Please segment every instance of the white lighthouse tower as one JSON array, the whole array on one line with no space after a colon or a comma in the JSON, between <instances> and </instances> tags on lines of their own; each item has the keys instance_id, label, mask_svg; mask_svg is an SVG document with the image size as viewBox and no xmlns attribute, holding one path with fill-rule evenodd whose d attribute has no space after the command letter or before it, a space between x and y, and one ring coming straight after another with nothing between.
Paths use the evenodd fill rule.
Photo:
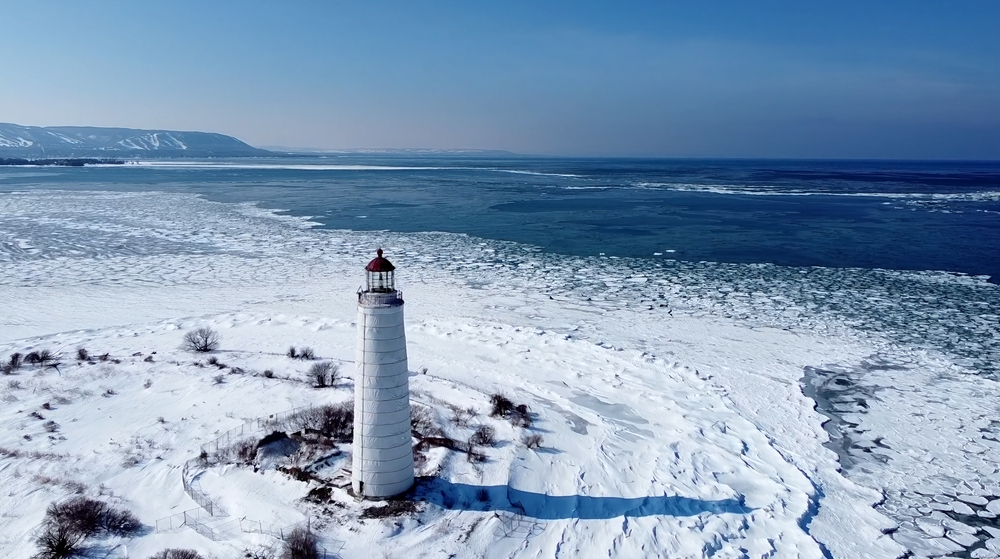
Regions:
<instances>
[{"instance_id":1,"label":"white lighthouse tower","mask_svg":"<svg viewBox=\"0 0 1000 559\"><path fill-rule=\"evenodd\" d=\"M403 314L404 303L401 292L395 289L393 264L384 258L381 247L376 256L366 267L366 290L358 292L358 329L356 359L352 485L356 497L386 498L405 492L414 484L414 471L412 450L406 345Z\"/></svg>"}]
</instances>

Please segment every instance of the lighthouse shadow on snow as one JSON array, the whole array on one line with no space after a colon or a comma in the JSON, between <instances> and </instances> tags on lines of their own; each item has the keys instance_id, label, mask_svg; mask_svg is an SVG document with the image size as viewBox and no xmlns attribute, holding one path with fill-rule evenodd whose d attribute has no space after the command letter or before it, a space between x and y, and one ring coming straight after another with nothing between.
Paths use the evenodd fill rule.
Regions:
<instances>
[{"instance_id":1,"label":"lighthouse shadow on snow","mask_svg":"<svg viewBox=\"0 0 1000 559\"><path fill-rule=\"evenodd\" d=\"M554 496L519 490L506 485L487 486L455 483L436 477L419 478L413 492L413 500L428 502L448 510L485 511L509 512L543 520L572 519L609 519L619 517L672 516L696 516L703 513L720 514L726 513L745 514L752 510L739 500L731 499L712 501L668 495L633 498L613 497L597 497L578 495Z\"/></svg>"}]
</instances>

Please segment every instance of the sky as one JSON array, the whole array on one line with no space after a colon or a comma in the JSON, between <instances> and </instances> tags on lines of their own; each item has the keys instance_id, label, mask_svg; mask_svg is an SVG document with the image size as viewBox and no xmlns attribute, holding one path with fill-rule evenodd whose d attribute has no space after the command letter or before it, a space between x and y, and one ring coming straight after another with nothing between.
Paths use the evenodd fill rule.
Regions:
<instances>
[{"instance_id":1,"label":"sky","mask_svg":"<svg viewBox=\"0 0 1000 559\"><path fill-rule=\"evenodd\" d=\"M320 148L454 148L506 150L526 154L582 156L963 159L1000 159L1000 1L773 2L769 1L641 2L493 2L175 1L167 2L0 0L0 122L34 125L82 125L210 131L233 135L253 145Z\"/></svg>"}]
</instances>

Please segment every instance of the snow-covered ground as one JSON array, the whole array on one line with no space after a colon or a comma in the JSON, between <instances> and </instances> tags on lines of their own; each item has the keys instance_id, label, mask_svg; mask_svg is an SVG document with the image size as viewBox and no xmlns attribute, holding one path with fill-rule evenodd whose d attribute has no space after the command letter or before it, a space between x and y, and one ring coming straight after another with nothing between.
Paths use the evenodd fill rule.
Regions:
<instances>
[{"instance_id":1,"label":"snow-covered ground","mask_svg":"<svg viewBox=\"0 0 1000 559\"><path fill-rule=\"evenodd\" d=\"M229 515L212 522L286 526L308 520L342 556L511 557L890 557L958 552L991 558L1000 485L996 382L979 375L996 356L996 287L976 278L932 274L677 263L553 256L519 245L437 233L407 234L315 230L310 223L243 205L221 204L172 193L43 192L8 193L0 197L0 357L46 348L61 355L59 370L28 367L0 379L0 481L0 549L15 559L33 554L32 536L48 503L79 491L127 505L146 525L198 506L182 488L182 468L204 444L247 421L300 406L350 401L356 297L364 265L379 245L394 262L405 300L413 403L428 408L447 435L464 440L477 423L496 427L500 444L486 450L488 462L473 466L459 452L433 449L417 490L421 511L398 518L358 520L363 504L335 492L336 508L301 500L312 487L277 472L222 466L201 472L199 484ZM272 537L236 531L216 542L186 528L158 533L153 529L129 542L105 541L113 556L146 557L165 547L188 547L226 558ZM335 388L314 389L304 380L309 363L284 357L288 346L310 346L345 372ZM220 369L180 347L183 332L205 324L221 332ZM489 395L501 391L536 414L530 430L487 416ZM477 410L471 426L455 425L453 408ZM109 359L91 364L73 358L78 346ZM528 432L543 435L542 449L528 450L519 440ZM348 444L329 470L347 465Z\"/></svg>"}]
</instances>

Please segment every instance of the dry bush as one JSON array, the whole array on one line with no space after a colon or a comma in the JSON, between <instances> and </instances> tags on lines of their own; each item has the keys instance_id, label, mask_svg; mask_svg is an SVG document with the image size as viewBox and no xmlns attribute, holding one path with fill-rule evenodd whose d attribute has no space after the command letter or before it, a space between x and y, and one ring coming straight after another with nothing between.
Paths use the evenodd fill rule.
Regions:
<instances>
[{"instance_id":1,"label":"dry bush","mask_svg":"<svg viewBox=\"0 0 1000 559\"><path fill-rule=\"evenodd\" d=\"M298 358L302 360L311 360L315 359L315 355L313 349L309 347L304 347L299 349L299 353Z\"/></svg>"},{"instance_id":2,"label":"dry bush","mask_svg":"<svg viewBox=\"0 0 1000 559\"><path fill-rule=\"evenodd\" d=\"M532 419L530 413L516 410L508 417L513 426L525 428L530 428L532 425Z\"/></svg>"},{"instance_id":3,"label":"dry bush","mask_svg":"<svg viewBox=\"0 0 1000 559\"><path fill-rule=\"evenodd\" d=\"M80 547L86 536L74 530L69 525L51 524L45 524L42 533L34 540L40 549L33 557L33 559L63 559L77 554L81 551Z\"/></svg>"},{"instance_id":4,"label":"dry bush","mask_svg":"<svg viewBox=\"0 0 1000 559\"><path fill-rule=\"evenodd\" d=\"M522 438L522 442L526 448L531 449L535 449L540 448L543 439L541 435L537 434L532 434L530 435L526 435Z\"/></svg>"},{"instance_id":5,"label":"dry bush","mask_svg":"<svg viewBox=\"0 0 1000 559\"><path fill-rule=\"evenodd\" d=\"M503 394L497 393L490 396L491 411L489 416L493 417L507 417L515 410L515 404Z\"/></svg>"},{"instance_id":6,"label":"dry bush","mask_svg":"<svg viewBox=\"0 0 1000 559\"><path fill-rule=\"evenodd\" d=\"M166 549L156 554L149 557L148 559L203 559L203 557L194 550L170 548L172 549Z\"/></svg>"},{"instance_id":7,"label":"dry bush","mask_svg":"<svg viewBox=\"0 0 1000 559\"><path fill-rule=\"evenodd\" d=\"M332 386L335 382L340 368L336 364L329 362L320 362L312 365L309 370L308 376L312 381L314 387L321 388L328 386Z\"/></svg>"},{"instance_id":8,"label":"dry bush","mask_svg":"<svg viewBox=\"0 0 1000 559\"><path fill-rule=\"evenodd\" d=\"M203 327L186 333L183 339L183 347L189 351L202 352L209 352L217 349L221 340L220 335L212 329L207 327Z\"/></svg>"},{"instance_id":9,"label":"dry bush","mask_svg":"<svg viewBox=\"0 0 1000 559\"><path fill-rule=\"evenodd\" d=\"M472 419L478 415L475 409L471 407L464 409L453 408L454 414L452 418L452 423L459 427L468 427Z\"/></svg>"},{"instance_id":10,"label":"dry bush","mask_svg":"<svg viewBox=\"0 0 1000 559\"><path fill-rule=\"evenodd\" d=\"M101 520L101 526L104 532L110 535L122 537L128 536L134 534L140 530L142 525L138 519L131 511L124 509L117 509L109 507Z\"/></svg>"},{"instance_id":11,"label":"dry bush","mask_svg":"<svg viewBox=\"0 0 1000 559\"><path fill-rule=\"evenodd\" d=\"M221 374L213 376L213 380L214 384L220 384L224 383L225 375Z\"/></svg>"},{"instance_id":12,"label":"dry bush","mask_svg":"<svg viewBox=\"0 0 1000 559\"><path fill-rule=\"evenodd\" d=\"M78 361L85 361L89 360L89 353L85 348L81 347L76 349L76 357Z\"/></svg>"},{"instance_id":13,"label":"dry bush","mask_svg":"<svg viewBox=\"0 0 1000 559\"><path fill-rule=\"evenodd\" d=\"M289 358L296 359L298 358L298 354L297 350L294 346L290 346L286 354Z\"/></svg>"},{"instance_id":14,"label":"dry bush","mask_svg":"<svg viewBox=\"0 0 1000 559\"><path fill-rule=\"evenodd\" d=\"M64 531L81 535L80 540L102 533L117 536L129 536L139 531L142 525L133 513L125 509L116 509L103 502L83 497L75 497L61 503L54 502L50 504L46 511L45 525L47 530L56 533Z\"/></svg>"},{"instance_id":15,"label":"dry bush","mask_svg":"<svg viewBox=\"0 0 1000 559\"><path fill-rule=\"evenodd\" d=\"M469 445L466 456L468 462L473 464L482 463L487 461L487 457L484 452L479 451L474 445Z\"/></svg>"},{"instance_id":16,"label":"dry bush","mask_svg":"<svg viewBox=\"0 0 1000 559\"><path fill-rule=\"evenodd\" d=\"M101 531L103 524L103 518L108 510L108 505L104 502L82 497L76 497L61 503L54 502L49 505L46 511L46 523L50 525L67 528L86 537L93 536Z\"/></svg>"},{"instance_id":17,"label":"dry bush","mask_svg":"<svg viewBox=\"0 0 1000 559\"><path fill-rule=\"evenodd\" d=\"M22 356L19 352L11 353L9 360L9 364L12 370L16 371L21 367L22 361Z\"/></svg>"},{"instance_id":18,"label":"dry bush","mask_svg":"<svg viewBox=\"0 0 1000 559\"><path fill-rule=\"evenodd\" d=\"M480 425L469 439L470 446L471 445L493 446L495 443L495 430L493 427L486 425Z\"/></svg>"},{"instance_id":19,"label":"dry bush","mask_svg":"<svg viewBox=\"0 0 1000 559\"><path fill-rule=\"evenodd\" d=\"M319 559L320 555L318 548L318 541L317 537L305 528L300 527L293 530L286 538L284 542L284 549L282 555L282 559Z\"/></svg>"},{"instance_id":20,"label":"dry bush","mask_svg":"<svg viewBox=\"0 0 1000 559\"><path fill-rule=\"evenodd\" d=\"M274 373L273 370L268 369L263 372L263 376L270 379L274 377Z\"/></svg>"},{"instance_id":21,"label":"dry bush","mask_svg":"<svg viewBox=\"0 0 1000 559\"><path fill-rule=\"evenodd\" d=\"M242 557L245 559L275 559L275 551L270 547L261 545L252 549L250 548L245 548Z\"/></svg>"},{"instance_id":22,"label":"dry bush","mask_svg":"<svg viewBox=\"0 0 1000 559\"><path fill-rule=\"evenodd\" d=\"M437 426L430 409L424 406L416 405L411 405L411 432L414 437L421 439L440 437L444 436L443 431Z\"/></svg>"},{"instance_id":23,"label":"dry bush","mask_svg":"<svg viewBox=\"0 0 1000 559\"><path fill-rule=\"evenodd\" d=\"M54 421L48 421L43 424L43 428L48 432L53 433L59 429L59 424Z\"/></svg>"},{"instance_id":24,"label":"dry bush","mask_svg":"<svg viewBox=\"0 0 1000 559\"><path fill-rule=\"evenodd\" d=\"M354 416L353 401L334 405L326 405L297 412L282 420L275 421L268 424L269 428L279 428L289 431L311 429L338 442L350 442L353 437L353 428Z\"/></svg>"}]
</instances>

